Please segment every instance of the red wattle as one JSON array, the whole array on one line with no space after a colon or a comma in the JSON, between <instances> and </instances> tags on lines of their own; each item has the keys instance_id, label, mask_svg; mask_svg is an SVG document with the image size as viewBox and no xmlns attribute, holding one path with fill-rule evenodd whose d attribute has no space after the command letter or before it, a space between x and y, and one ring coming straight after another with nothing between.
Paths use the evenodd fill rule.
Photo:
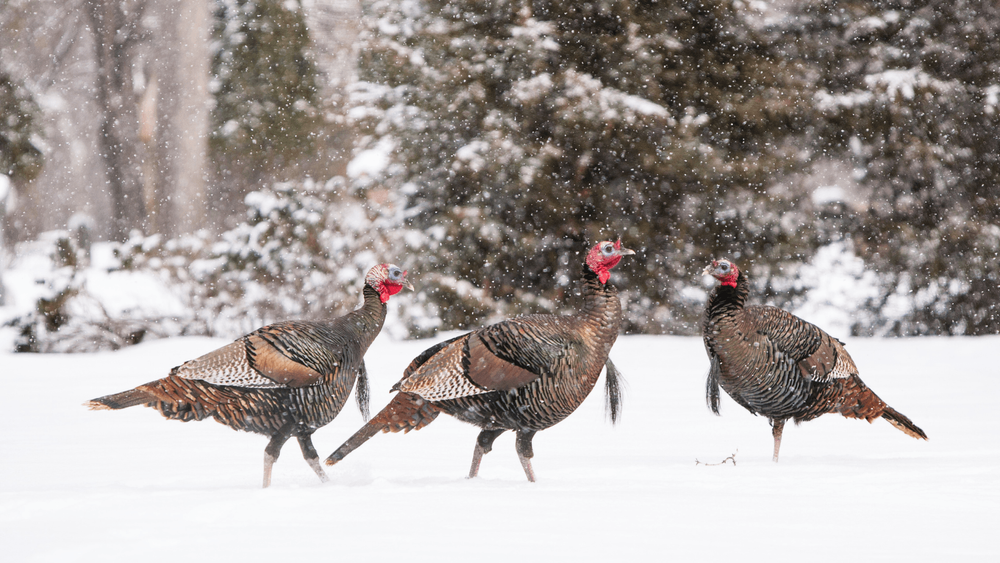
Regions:
<instances>
[{"instance_id":1,"label":"red wattle","mask_svg":"<svg viewBox=\"0 0 1000 563\"><path fill-rule=\"evenodd\" d=\"M721 285L736 288L739 275L739 270L733 264L731 273L727 276L723 278L718 278Z\"/></svg>"},{"instance_id":2,"label":"red wattle","mask_svg":"<svg viewBox=\"0 0 1000 563\"><path fill-rule=\"evenodd\" d=\"M403 285L389 282L390 281L383 281L380 285L378 290L381 302L384 303L388 302L390 296L398 293L403 290Z\"/></svg>"}]
</instances>

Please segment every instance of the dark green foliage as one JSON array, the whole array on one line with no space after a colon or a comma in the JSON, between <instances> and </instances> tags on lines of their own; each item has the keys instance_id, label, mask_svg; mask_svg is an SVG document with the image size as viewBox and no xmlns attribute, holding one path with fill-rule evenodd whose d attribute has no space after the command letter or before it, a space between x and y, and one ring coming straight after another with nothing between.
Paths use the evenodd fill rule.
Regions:
<instances>
[{"instance_id":1,"label":"dark green foliage","mask_svg":"<svg viewBox=\"0 0 1000 563\"><path fill-rule=\"evenodd\" d=\"M316 86L317 72L308 55L310 41L301 7L296 2L294 10L288 8L289 3L276 0L216 0L215 31L216 48L212 68L215 102L210 143L217 185L237 206L245 193L283 178L313 155L320 116Z\"/></svg>"},{"instance_id":2,"label":"dark green foliage","mask_svg":"<svg viewBox=\"0 0 1000 563\"><path fill-rule=\"evenodd\" d=\"M31 180L40 172L43 160L41 152L32 143L31 136L40 132L36 121L39 113L38 106L24 88L15 82L11 76L0 70L0 173L18 180Z\"/></svg>"},{"instance_id":3,"label":"dark green foliage","mask_svg":"<svg viewBox=\"0 0 1000 563\"><path fill-rule=\"evenodd\" d=\"M983 334L1000 332L1000 283L1000 100L1000 5L991 0L908 0L865 2L828 0L803 4L797 18L782 31L796 39L789 44L790 53L814 64L819 76L817 100L823 118L818 140L825 150L844 153L854 159L871 202L854 233L855 247L866 261L884 276L883 296L870 306L879 311L890 299L905 299L913 311L898 319L881 317L882 331L898 334L966 333Z\"/></svg>"},{"instance_id":4,"label":"dark green foliage","mask_svg":"<svg viewBox=\"0 0 1000 563\"><path fill-rule=\"evenodd\" d=\"M617 279L635 308L627 313L627 328L641 331L697 331L700 270L712 255L723 254L754 260L766 253L771 266L807 256L813 246L810 233L798 233L798 222L777 220L785 213L802 213L793 199L767 189L771 178L804 163L794 138L807 130L809 107L798 98L798 70L783 63L730 2L719 0L684 2L427 2L375 2L361 52L361 79L354 101L370 147L390 143L395 149L383 183L408 191L415 213L411 225L436 235L441 251L421 255L427 267L482 286L492 299L516 301L526 311L573 304L564 299L589 243L618 236L641 253L633 266L623 268ZM436 294L447 328L475 324L498 309L485 308L475 315L445 294Z\"/></svg>"}]
</instances>

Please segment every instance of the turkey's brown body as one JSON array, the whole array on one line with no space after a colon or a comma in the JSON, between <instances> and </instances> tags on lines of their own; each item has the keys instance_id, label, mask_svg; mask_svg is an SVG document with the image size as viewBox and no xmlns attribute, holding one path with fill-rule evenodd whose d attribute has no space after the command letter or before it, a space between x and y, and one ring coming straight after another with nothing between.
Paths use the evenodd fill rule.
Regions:
<instances>
[{"instance_id":1,"label":"turkey's brown body","mask_svg":"<svg viewBox=\"0 0 1000 563\"><path fill-rule=\"evenodd\" d=\"M174 368L169 376L114 395L94 399L88 405L95 409L118 409L143 404L158 411L166 418L186 422L210 417L234 429L262 434L272 438L265 452L265 487L270 483L270 469L285 441L294 435L299 441L305 458L322 479L326 479L311 441L312 433L329 423L339 414L357 380L359 406L367 417L367 381L363 358L366 351L381 330L387 309L375 289L367 284L364 288L364 304L360 309L328 322L292 321L276 323L257 330L224 347Z\"/></svg>"},{"instance_id":2,"label":"turkey's brown body","mask_svg":"<svg viewBox=\"0 0 1000 563\"><path fill-rule=\"evenodd\" d=\"M530 315L508 320L471 333L451 345L452 353L470 358L468 339L479 339L496 357L538 376L524 384L510 389L491 390L487 381L474 382L467 368L461 374L486 392L435 401L435 405L446 413L487 430L539 431L550 427L565 419L586 399L596 384L620 329L622 309L614 286L600 286L595 277L586 279L587 304L580 313L572 316ZM403 389L409 387L404 380L398 386Z\"/></svg>"},{"instance_id":3,"label":"turkey's brown body","mask_svg":"<svg viewBox=\"0 0 1000 563\"><path fill-rule=\"evenodd\" d=\"M280 432L296 436L310 434L332 421L342 409L353 387L356 377L337 377L338 381L300 388L246 388L221 386L175 376L168 377L135 388L153 399L145 405L159 411L165 418L187 422L209 417L233 429L271 436Z\"/></svg>"},{"instance_id":4,"label":"turkey's brown body","mask_svg":"<svg viewBox=\"0 0 1000 563\"><path fill-rule=\"evenodd\" d=\"M551 427L569 416L592 391L605 364L609 363L609 378L613 377L608 355L617 337L621 323L621 305L615 288L600 281L593 271L584 267L584 306L573 316L530 315L507 320L460 336L432 347L413 360L392 390L399 392L391 403L327 459L328 466L336 463L379 431L396 432L422 428L443 412L481 428L469 477L476 476L482 455L490 451L496 437L508 429L517 432L517 451L529 480L535 480L529 459L533 456L531 441L535 432Z\"/></svg>"},{"instance_id":5,"label":"turkey's brown body","mask_svg":"<svg viewBox=\"0 0 1000 563\"><path fill-rule=\"evenodd\" d=\"M775 445L774 458L776 462L784 422L789 418L797 422L810 420L827 413L839 413L846 417L864 419L870 422L881 417L912 437L927 439L926 435L907 418L890 407L865 385L859 377L857 368L842 343L814 325L778 308L766 306L743 306L749 290L745 274L740 272L735 286L719 285L710 297L703 332L704 341L711 363L706 391L710 407L718 414L719 386L737 402L752 413L769 417L774 428Z\"/></svg>"}]
</instances>

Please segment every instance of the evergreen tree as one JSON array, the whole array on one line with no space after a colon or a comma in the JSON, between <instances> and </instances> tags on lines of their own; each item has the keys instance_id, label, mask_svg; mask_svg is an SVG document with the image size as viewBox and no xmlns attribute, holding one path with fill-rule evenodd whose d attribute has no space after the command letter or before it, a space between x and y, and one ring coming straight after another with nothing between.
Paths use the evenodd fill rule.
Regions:
<instances>
[{"instance_id":1,"label":"evergreen tree","mask_svg":"<svg viewBox=\"0 0 1000 563\"><path fill-rule=\"evenodd\" d=\"M36 122L39 111L38 107L27 91L5 72L0 71L0 124L0 173L18 180L30 180L38 174L42 165L42 155L32 142L31 135L41 134Z\"/></svg>"},{"instance_id":2,"label":"evergreen tree","mask_svg":"<svg viewBox=\"0 0 1000 563\"><path fill-rule=\"evenodd\" d=\"M435 235L441 250L421 257L426 267L481 286L489 297L528 305L527 309L555 308L577 273L578 253L595 239L621 236L641 248L642 266L623 272L623 287L641 296L628 318L631 329L694 331L700 316L698 271L717 252L776 265L811 248L809 236L795 236L796 221L778 222L780 213L793 211L796 202L766 190L770 178L801 163L800 151L792 139L808 125L807 104L799 103L796 68L787 68L747 21L736 2L722 0L668 1L409 1L374 1L362 40L359 84L352 113L364 128L363 149L389 151L390 161L377 181L410 194L414 226ZM446 325L454 328L477 323L499 310L487 300L476 309L444 292L438 295Z\"/></svg>"},{"instance_id":3,"label":"evergreen tree","mask_svg":"<svg viewBox=\"0 0 1000 563\"><path fill-rule=\"evenodd\" d=\"M315 67L309 57L309 35L300 3L275 0L216 0L216 21L214 35L217 42L212 68L215 103L210 144L216 186L231 213L241 208L243 195L277 180L285 180L301 171L301 165L312 156L318 128L319 117Z\"/></svg>"},{"instance_id":4,"label":"evergreen tree","mask_svg":"<svg viewBox=\"0 0 1000 563\"><path fill-rule=\"evenodd\" d=\"M854 237L861 256L883 276L883 294L871 304L887 331L895 334L994 333L1000 330L1000 315L995 307L1000 298L1000 118L1000 7L993 0L886 0L875 2L824 0L805 3L783 30L788 34L793 55L810 63L819 75L817 103L824 122L819 138L825 149L848 154L856 163L872 201ZM887 316L886 303L903 300L913 310L900 319Z\"/></svg>"}]
</instances>

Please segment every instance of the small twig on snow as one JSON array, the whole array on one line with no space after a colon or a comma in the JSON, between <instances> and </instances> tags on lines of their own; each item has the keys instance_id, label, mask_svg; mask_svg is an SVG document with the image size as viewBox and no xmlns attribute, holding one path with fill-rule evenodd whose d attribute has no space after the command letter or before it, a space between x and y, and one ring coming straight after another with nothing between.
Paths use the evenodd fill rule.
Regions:
<instances>
[{"instance_id":1,"label":"small twig on snow","mask_svg":"<svg viewBox=\"0 0 1000 563\"><path fill-rule=\"evenodd\" d=\"M696 465L717 466L726 464L726 462L731 461L734 466L736 465L736 461L735 457L738 450L735 451L737 452L729 456L718 463L706 463L700 462L696 457Z\"/></svg>"}]
</instances>

